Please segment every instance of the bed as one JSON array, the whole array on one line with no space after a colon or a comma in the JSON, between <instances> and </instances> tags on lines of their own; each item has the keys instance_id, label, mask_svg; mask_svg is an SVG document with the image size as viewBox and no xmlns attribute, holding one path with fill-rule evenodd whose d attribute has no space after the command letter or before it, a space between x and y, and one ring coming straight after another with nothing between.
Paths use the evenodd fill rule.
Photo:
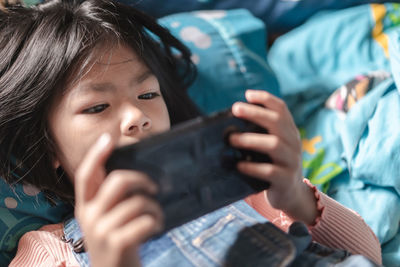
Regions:
<instances>
[{"instance_id":1,"label":"bed","mask_svg":"<svg viewBox=\"0 0 400 267\"><path fill-rule=\"evenodd\" d=\"M400 3L366 4L373 1L330 1L263 1L255 1L253 6L240 6L240 1L188 1L185 7L177 1L168 1L169 4L153 11L161 23L193 51L192 61L198 66L198 77L188 93L204 113L210 113L229 107L234 101L243 100L243 92L248 88L264 89L284 99L293 113L303 141L303 175L336 200L358 212L372 228L382 245L383 262L385 266L398 266L400 262L400 114ZM61 203L49 205L42 193L32 186L19 184L11 188L0 179L1 196L0 211L0 265L5 265L13 256L19 237L27 231L36 229L45 224L60 221L71 208ZM120 0L147 10L156 1L136 1Z\"/></svg>"}]
</instances>

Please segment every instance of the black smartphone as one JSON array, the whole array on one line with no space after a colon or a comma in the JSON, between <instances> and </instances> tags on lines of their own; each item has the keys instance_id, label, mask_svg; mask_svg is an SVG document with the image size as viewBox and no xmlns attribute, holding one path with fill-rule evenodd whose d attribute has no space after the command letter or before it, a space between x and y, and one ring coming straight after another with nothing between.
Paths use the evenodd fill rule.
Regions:
<instances>
[{"instance_id":1,"label":"black smartphone","mask_svg":"<svg viewBox=\"0 0 400 267\"><path fill-rule=\"evenodd\" d=\"M159 191L156 197L164 211L165 221L165 231L185 223L254 193L268 188L269 183L241 174L236 168L237 162L243 160L261 162L270 162L270 158L266 155L252 151L237 149L229 145L228 138L232 132L265 132L265 130L248 121L234 117L229 109L208 116L200 117L184 122L173 127L168 131L142 140L135 144L115 149L106 164L106 170L110 172L116 169L130 169L142 171L151 177L159 187Z\"/></svg>"}]
</instances>

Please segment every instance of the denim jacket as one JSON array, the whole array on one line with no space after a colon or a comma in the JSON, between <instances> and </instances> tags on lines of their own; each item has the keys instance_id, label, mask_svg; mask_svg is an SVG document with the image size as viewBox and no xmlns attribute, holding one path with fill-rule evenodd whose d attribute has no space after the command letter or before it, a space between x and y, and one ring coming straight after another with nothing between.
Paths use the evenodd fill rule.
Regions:
<instances>
[{"instance_id":1,"label":"denim jacket","mask_svg":"<svg viewBox=\"0 0 400 267\"><path fill-rule=\"evenodd\" d=\"M140 253L143 266L186 266L190 267L199 266L224 266L224 256L235 241L238 232L245 227L253 225L257 223L264 223L268 221L259 214L242 200L241 200L176 228L149 241L141 246ZM78 223L75 219L71 219L65 223L64 232L66 239L79 240L82 236ZM76 258L82 266L89 266L89 260L86 252L78 253L74 253Z\"/></svg>"},{"instance_id":2,"label":"denim jacket","mask_svg":"<svg viewBox=\"0 0 400 267\"><path fill-rule=\"evenodd\" d=\"M142 265L146 267L172 266L193 267L216 266L227 266L238 267L249 266L253 267L262 266L363 266L371 267L376 265L361 255L351 256L347 251L328 248L311 241L311 236L304 224L295 222L290 228L289 234L283 232L259 214L242 200L232 204L171 230L166 233L152 239L141 246L140 253ZM82 235L76 219L69 219L64 226L64 232L66 240L71 240L72 247L76 241L81 239ZM81 266L91 266L87 252L74 252L75 257Z\"/></svg>"}]
</instances>

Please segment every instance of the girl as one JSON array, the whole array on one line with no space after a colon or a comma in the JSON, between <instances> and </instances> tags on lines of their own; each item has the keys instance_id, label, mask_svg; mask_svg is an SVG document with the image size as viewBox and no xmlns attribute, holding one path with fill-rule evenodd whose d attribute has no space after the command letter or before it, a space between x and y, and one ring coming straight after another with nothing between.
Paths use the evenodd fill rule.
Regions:
<instances>
[{"instance_id":1,"label":"girl","mask_svg":"<svg viewBox=\"0 0 400 267\"><path fill-rule=\"evenodd\" d=\"M162 216L159 206L150 196L156 194L157 189L145 174L132 171L120 170L105 174L104 163L114 147L134 143L146 137L169 129L171 125L200 115L184 91L193 79L195 70L190 60L190 52L175 38L151 18L134 9L112 1L98 0L55 0L30 8L19 7L0 14L0 129L1 157L0 174L8 183L23 182L33 184L46 193L49 199L59 198L75 205L75 214L85 235L84 242L93 266L139 265L138 246L162 228ZM285 103L265 91L249 90L245 93L248 103L235 103L232 108L233 115L253 122L269 130L269 134L244 133L232 135L229 140L233 146L269 154L274 164L264 163L240 162L237 167L242 173L270 182L271 186L267 192L252 196L230 208L221 209L223 222L228 217L230 226L239 219L226 211L239 209L254 219L245 221L246 225L263 219L251 207L284 230L296 219L307 224L314 239L328 246L345 249L357 254L362 254L379 263L381 259L379 244L373 233L360 217L318 191L301 176L301 147L299 135ZM63 238L63 224L56 224L26 234L20 241L18 253L11 265L73 266L78 264L68 243L68 239ZM158 258L150 260L143 253L141 259L144 265L202 265L201 261L190 261L180 252L177 263L175 251L181 244L174 237L185 226L169 232L158 239L146 243L147 251L151 250ZM202 225L209 217L194 220L197 225ZM191 237L184 237L181 241L190 241ZM21 179L13 178L16 172Z\"/></svg>"}]
</instances>

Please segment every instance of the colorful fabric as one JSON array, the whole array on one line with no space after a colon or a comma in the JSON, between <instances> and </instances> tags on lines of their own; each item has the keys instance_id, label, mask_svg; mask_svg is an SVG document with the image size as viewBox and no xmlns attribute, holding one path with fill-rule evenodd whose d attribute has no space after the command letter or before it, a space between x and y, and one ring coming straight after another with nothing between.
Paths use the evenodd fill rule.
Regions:
<instances>
[{"instance_id":1,"label":"colorful fabric","mask_svg":"<svg viewBox=\"0 0 400 267\"><path fill-rule=\"evenodd\" d=\"M400 165L400 90L400 4L365 5L335 12L325 12L318 14L302 26L279 38L269 50L269 62L276 73L281 86L281 93L291 109L300 128L303 142L303 159L304 175L330 196L359 213L366 221L378 237L382 245L383 261L384 266L397 266L400 261L400 241L399 236L400 212Z\"/></svg>"},{"instance_id":2,"label":"colorful fabric","mask_svg":"<svg viewBox=\"0 0 400 267\"><path fill-rule=\"evenodd\" d=\"M333 93L328 99L325 104L326 107L340 111L346 113L363 97L374 88L375 88L383 81L387 79L391 76L390 73L383 71L375 71L377 72L372 72L365 75L359 75L349 82L342 86Z\"/></svg>"},{"instance_id":3,"label":"colorful fabric","mask_svg":"<svg viewBox=\"0 0 400 267\"><path fill-rule=\"evenodd\" d=\"M343 145L340 134L340 130L346 117L347 112L370 91L375 88L382 82L390 78L390 73L383 71L377 71L363 75L359 75L349 82L337 89L325 102L325 107L321 108L308 118L307 122L300 129L302 139L303 153L303 175L309 178L313 184L319 185L321 190L327 192L331 180L347 170L347 164L343 157Z\"/></svg>"},{"instance_id":4,"label":"colorful fabric","mask_svg":"<svg viewBox=\"0 0 400 267\"><path fill-rule=\"evenodd\" d=\"M277 39L272 46L268 54L269 63L275 72L279 81L281 94L291 109L297 124L302 125L308 120L309 116L321 107L329 96L338 88L352 80L359 75L381 70L391 72L387 43L390 36L394 34L400 23L399 15L400 11L400 4L375 4L359 6L338 11L326 11L318 13L309 19L306 23Z\"/></svg>"},{"instance_id":5,"label":"colorful fabric","mask_svg":"<svg viewBox=\"0 0 400 267\"><path fill-rule=\"evenodd\" d=\"M46 224L60 222L70 210L67 206L61 203L57 203L55 206L51 206L42 193L34 187L30 185L17 185L13 188L8 185L0 178L0 266L7 266L8 262L12 259L15 253L19 239L25 232L35 230Z\"/></svg>"}]
</instances>

